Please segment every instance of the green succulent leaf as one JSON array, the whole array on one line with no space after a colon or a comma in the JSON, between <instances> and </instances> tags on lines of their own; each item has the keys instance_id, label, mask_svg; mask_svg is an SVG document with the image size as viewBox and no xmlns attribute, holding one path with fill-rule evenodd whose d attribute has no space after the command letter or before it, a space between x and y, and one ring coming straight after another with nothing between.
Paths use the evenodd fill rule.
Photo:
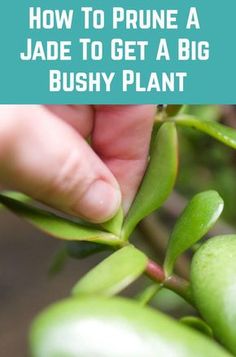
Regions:
<instances>
[{"instance_id":1,"label":"green succulent leaf","mask_svg":"<svg viewBox=\"0 0 236 357\"><path fill-rule=\"evenodd\" d=\"M194 255L191 266L191 283L194 300L201 315L213 330L214 335L228 350L232 352L233 356L236 356L236 283L235 275L236 269L236 235L222 235L207 240Z\"/></svg>"},{"instance_id":2,"label":"green succulent leaf","mask_svg":"<svg viewBox=\"0 0 236 357\"><path fill-rule=\"evenodd\" d=\"M93 242L79 241L81 242L76 241L66 242L66 250L69 256L76 259L83 259L94 254L105 251L109 251L110 250L115 248L107 245L106 245Z\"/></svg>"},{"instance_id":3,"label":"green succulent leaf","mask_svg":"<svg viewBox=\"0 0 236 357\"><path fill-rule=\"evenodd\" d=\"M117 213L113 218L106 222L101 224L101 227L108 231L109 232L115 234L116 236L120 236L122 226L124 217L122 208L120 208Z\"/></svg>"},{"instance_id":4,"label":"green succulent leaf","mask_svg":"<svg viewBox=\"0 0 236 357\"><path fill-rule=\"evenodd\" d=\"M128 239L138 222L155 210L161 207L165 200L167 199L173 188L176 178L178 162L177 153L177 135L175 125L172 123L166 123L161 126L158 132L155 142L153 146L150 161L145 174L139 190L124 222L123 231L123 235L124 239Z\"/></svg>"},{"instance_id":5,"label":"green succulent leaf","mask_svg":"<svg viewBox=\"0 0 236 357\"><path fill-rule=\"evenodd\" d=\"M213 337L213 333L211 328L201 319L197 317L193 316L187 316L180 319L180 322L187 326L192 328L202 333L207 336L212 338Z\"/></svg>"},{"instance_id":6,"label":"green succulent leaf","mask_svg":"<svg viewBox=\"0 0 236 357\"><path fill-rule=\"evenodd\" d=\"M28 202L32 199L30 197L25 195L25 194L19 192L13 191L2 191L1 193L8 197L15 199L18 201L23 202ZM0 211L4 209L5 208L6 210L6 207L2 204L0 204Z\"/></svg>"},{"instance_id":7,"label":"green succulent leaf","mask_svg":"<svg viewBox=\"0 0 236 357\"><path fill-rule=\"evenodd\" d=\"M89 272L77 283L73 289L72 293L77 296L86 295L94 295L111 296L119 292L128 286L142 274L146 268L148 261L148 259L142 252L130 245L119 250L108 257Z\"/></svg>"},{"instance_id":8,"label":"green succulent leaf","mask_svg":"<svg viewBox=\"0 0 236 357\"><path fill-rule=\"evenodd\" d=\"M172 274L174 265L178 257L202 238L213 226L221 214L224 206L224 203L222 199L216 191L205 191L194 196L183 211L174 228L170 237L164 264L164 268L167 276Z\"/></svg>"},{"instance_id":9,"label":"green succulent leaf","mask_svg":"<svg viewBox=\"0 0 236 357\"><path fill-rule=\"evenodd\" d=\"M148 307L143 307L131 300L120 298L88 297L84 298L71 298L56 303L49 307L38 316L31 327L30 338L30 357L76 357L80 356L87 357L99 356L104 357L137 357L152 356L165 357L169 356L178 357L227 357L231 355L214 341L163 314Z\"/></svg>"},{"instance_id":10,"label":"green succulent leaf","mask_svg":"<svg viewBox=\"0 0 236 357\"><path fill-rule=\"evenodd\" d=\"M25 219L30 223L39 229L52 236L60 239L67 240L90 241L109 245L114 246L119 246L121 243L120 239L114 235L110 233L101 231L96 229L91 226L84 225L76 223L64 218L60 217L55 214L50 213L41 209L36 208L12 198L2 195L0 195L0 202L10 210L21 217Z\"/></svg>"},{"instance_id":11,"label":"green succulent leaf","mask_svg":"<svg viewBox=\"0 0 236 357\"><path fill-rule=\"evenodd\" d=\"M232 148L236 149L236 130L227 126L225 126L219 123L214 121L200 120L194 117L186 115L182 115L174 118L173 119L177 125L182 126L190 127L196 129L213 137L219 141Z\"/></svg>"}]
</instances>

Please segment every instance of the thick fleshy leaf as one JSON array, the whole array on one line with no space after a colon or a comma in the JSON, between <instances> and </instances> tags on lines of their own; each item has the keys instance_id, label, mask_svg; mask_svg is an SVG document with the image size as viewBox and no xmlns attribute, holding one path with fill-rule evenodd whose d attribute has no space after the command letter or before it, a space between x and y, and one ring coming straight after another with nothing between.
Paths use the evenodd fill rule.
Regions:
<instances>
[{"instance_id":1,"label":"thick fleshy leaf","mask_svg":"<svg viewBox=\"0 0 236 357\"><path fill-rule=\"evenodd\" d=\"M3 196L5 196L18 200L16 201L24 202L28 202L32 199L30 197L25 195L25 194L19 192L11 191L3 191L0 193L5 195ZM5 208L6 210L6 207L4 205L0 204L0 211Z\"/></svg>"},{"instance_id":2,"label":"thick fleshy leaf","mask_svg":"<svg viewBox=\"0 0 236 357\"><path fill-rule=\"evenodd\" d=\"M177 125L189 127L194 128L211 136L228 146L233 148L236 149L236 130L227 126L225 126L217 122L212 121L200 120L194 117L186 115L182 115L178 116L173 119Z\"/></svg>"},{"instance_id":3,"label":"thick fleshy leaf","mask_svg":"<svg viewBox=\"0 0 236 357\"><path fill-rule=\"evenodd\" d=\"M164 266L165 271L168 276L172 274L174 265L178 257L202 238L210 229L215 223L221 214L224 206L224 203L222 199L216 191L207 191L195 195L186 207L177 222L174 228L169 241Z\"/></svg>"},{"instance_id":4,"label":"thick fleshy leaf","mask_svg":"<svg viewBox=\"0 0 236 357\"><path fill-rule=\"evenodd\" d=\"M71 241L73 242L67 242L66 245L66 250L69 256L76 259L83 259L87 257L100 252L107 251L114 249L115 248L107 245L106 245L93 242L79 241L81 242L75 241Z\"/></svg>"},{"instance_id":5,"label":"thick fleshy leaf","mask_svg":"<svg viewBox=\"0 0 236 357\"><path fill-rule=\"evenodd\" d=\"M128 286L142 274L146 268L148 261L148 259L142 252L130 245L123 248L114 253L107 258L90 271L77 283L73 289L73 295L79 296L84 295L96 295L111 296L119 292Z\"/></svg>"},{"instance_id":6,"label":"thick fleshy leaf","mask_svg":"<svg viewBox=\"0 0 236 357\"><path fill-rule=\"evenodd\" d=\"M143 307L129 299L92 297L94 298L70 298L52 305L38 316L32 326L30 336L30 357L37 357L83 357L93 357L97 356L104 357L177 357L230 357L229 353L212 340L163 314L148 307Z\"/></svg>"},{"instance_id":7,"label":"thick fleshy leaf","mask_svg":"<svg viewBox=\"0 0 236 357\"><path fill-rule=\"evenodd\" d=\"M156 142L156 140L157 134L162 124L162 122L155 121L152 130L150 145L149 148L149 155L150 157L152 153L154 148L155 148Z\"/></svg>"},{"instance_id":8,"label":"thick fleshy leaf","mask_svg":"<svg viewBox=\"0 0 236 357\"><path fill-rule=\"evenodd\" d=\"M193 316L187 316L180 319L181 324L182 323L189 327L190 327L200 332L209 337L213 337L213 333L211 328L201 319L197 317Z\"/></svg>"},{"instance_id":9,"label":"thick fleshy leaf","mask_svg":"<svg viewBox=\"0 0 236 357\"><path fill-rule=\"evenodd\" d=\"M117 246L121 243L118 237L112 234L98 230L90 226L82 225L60 217L56 215L34 207L3 195L0 195L0 202L10 210L21 217L25 219L37 228L54 237L65 240L93 241L94 242Z\"/></svg>"},{"instance_id":10,"label":"thick fleshy leaf","mask_svg":"<svg viewBox=\"0 0 236 357\"><path fill-rule=\"evenodd\" d=\"M192 261L191 270L191 283L194 300L199 311L204 319L212 329L214 334L218 340L230 350L235 357L236 353L236 281L235 277L236 269L236 235L225 235L212 238L202 245L200 249L196 253Z\"/></svg>"},{"instance_id":11,"label":"thick fleshy leaf","mask_svg":"<svg viewBox=\"0 0 236 357\"><path fill-rule=\"evenodd\" d=\"M123 222L123 217L124 217L122 208L120 208L117 213L113 218L106 222L101 224L101 227L105 229L107 231L116 235L116 236L120 236L122 226Z\"/></svg>"},{"instance_id":12,"label":"thick fleshy leaf","mask_svg":"<svg viewBox=\"0 0 236 357\"><path fill-rule=\"evenodd\" d=\"M158 132L155 143L154 143L149 164L139 190L125 220L123 228L123 235L124 239L128 239L138 222L155 210L161 207L164 202L168 197L172 190L176 179L178 161L177 156L177 135L175 125L172 123L166 123L161 126Z\"/></svg>"}]
</instances>

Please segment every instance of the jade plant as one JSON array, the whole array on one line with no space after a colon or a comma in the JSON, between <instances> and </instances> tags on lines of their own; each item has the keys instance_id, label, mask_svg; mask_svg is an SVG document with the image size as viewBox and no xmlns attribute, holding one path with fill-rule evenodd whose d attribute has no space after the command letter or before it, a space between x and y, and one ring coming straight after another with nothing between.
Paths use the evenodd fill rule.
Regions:
<instances>
[{"instance_id":1,"label":"jade plant","mask_svg":"<svg viewBox=\"0 0 236 357\"><path fill-rule=\"evenodd\" d=\"M158 107L150 148L150 159L144 176L129 212L125 216L121 210L109 221L102 224L95 224L51 212L44 208L40 208L30 198L18 193L2 192L0 196L0 204L51 236L66 241L63 253L79 258L83 258L101 251L106 250L110 254L78 281L72 289L67 299L60 301L45 309L33 322L30 331L30 356L35 357L56 357L99 356L103 357L120 356L186 357L193 356L219 357L236 355L236 235L224 235L202 240L211 229L222 213L224 204L223 200L217 192L213 190L197 193L188 203L172 229L162 266L151 259L147 254L136 247L135 240L129 241L138 223L148 215L162 207L174 188L178 165L178 143L177 126L184 126L193 128L211 136L232 148L236 149L236 131L213 121L203 120L184 114L180 106L168 106L163 108ZM196 312L195 316L185 316L178 321L147 305L164 288L174 291L195 308ZM192 261L189 282L175 273L175 264L180 256L195 245ZM150 278L150 285L137 295L127 298L118 295L135 281L144 274Z\"/></svg>"}]
</instances>

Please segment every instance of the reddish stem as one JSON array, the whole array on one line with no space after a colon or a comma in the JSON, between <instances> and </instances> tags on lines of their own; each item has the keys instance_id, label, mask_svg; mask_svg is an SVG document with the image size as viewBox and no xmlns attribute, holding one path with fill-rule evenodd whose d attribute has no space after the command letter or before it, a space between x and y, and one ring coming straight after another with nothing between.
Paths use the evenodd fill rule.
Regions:
<instances>
[{"instance_id":1,"label":"reddish stem","mask_svg":"<svg viewBox=\"0 0 236 357\"><path fill-rule=\"evenodd\" d=\"M190 286L189 282L182 278L176 275L174 275L167 277L165 275L163 268L153 261L151 260L150 259L146 268L146 273L152 280L157 282L162 285L166 288L173 291L182 297L189 303L193 306L194 306L194 302L191 293Z\"/></svg>"},{"instance_id":2,"label":"reddish stem","mask_svg":"<svg viewBox=\"0 0 236 357\"><path fill-rule=\"evenodd\" d=\"M157 264L154 261L150 260L149 261L146 270L146 274L152 279L160 283L163 283L165 279L165 275L163 269Z\"/></svg>"}]
</instances>

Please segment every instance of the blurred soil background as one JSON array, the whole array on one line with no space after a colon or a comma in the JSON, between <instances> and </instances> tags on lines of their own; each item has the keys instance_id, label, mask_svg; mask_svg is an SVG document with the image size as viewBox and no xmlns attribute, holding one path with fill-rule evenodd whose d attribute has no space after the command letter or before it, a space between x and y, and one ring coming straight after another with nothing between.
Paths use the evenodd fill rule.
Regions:
<instances>
[{"instance_id":1,"label":"blurred soil background","mask_svg":"<svg viewBox=\"0 0 236 357\"><path fill-rule=\"evenodd\" d=\"M107 253L100 254L83 260L77 260L69 258L61 272L53 276L48 272L55 253L63 247L63 243L46 236L12 214L7 212L0 212L0 357L22 357L27 356L27 335L30 324L35 315L46 306L55 301L67 296L75 282L87 271L104 257ZM186 203L187 199L201 190L215 189L220 193L225 202L225 209L221 220L212 231L211 235L216 234L236 232L236 152L211 138L192 129L179 129L180 149L180 171L175 191L162 210L146 219L141 223L135 234L136 244L147 252L151 257L159 262L163 261L165 248L167 244L169 233L176 219ZM192 106L185 108L187 112L195 115L202 120L217 120L236 129L236 106ZM171 292L163 291L153 300L152 305L178 318L195 312L183 301ZM184 277L188 277L189 264L192 251L188 253L180 259L177 266L177 272ZM135 294L148 284L148 279L143 278L125 293L131 295Z\"/></svg>"}]
</instances>

